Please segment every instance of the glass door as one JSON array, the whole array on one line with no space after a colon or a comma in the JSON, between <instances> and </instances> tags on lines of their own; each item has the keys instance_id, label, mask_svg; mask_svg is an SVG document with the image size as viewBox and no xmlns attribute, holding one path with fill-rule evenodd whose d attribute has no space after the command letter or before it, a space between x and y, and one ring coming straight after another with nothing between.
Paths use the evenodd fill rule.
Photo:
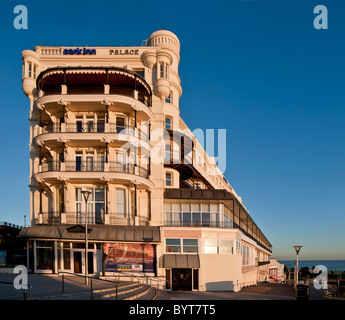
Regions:
<instances>
[{"instance_id":1,"label":"glass door","mask_svg":"<svg viewBox=\"0 0 345 320\"><path fill-rule=\"evenodd\" d=\"M82 171L82 155L80 154L76 154L76 158L74 159L76 159L75 168L76 171Z\"/></svg>"},{"instance_id":2,"label":"glass door","mask_svg":"<svg viewBox=\"0 0 345 320\"><path fill-rule=\"evenodd\" d=\"M93 172L94 170L94 154L92 153L87 153L86 156L86 169L85 171L89 172Z\"/></svg>"},{"instance_id":3,"label":"glass door","mask_svg":"<svg viewBox=\"0 0 345 320\"><path fill-rule=\"evenodd\" d=\"M79 223L84 224L85 222L86 207L84 198L82 194L82 188L77 188L75 189L76 193L75 196L76 216L76 223ZM88 223L93 224L95 223L94 218L94 189L88 189L86 190L91 192L91 193L88 199L88 210L87 214L88 218Z\"/></svg>"}]
</instances>

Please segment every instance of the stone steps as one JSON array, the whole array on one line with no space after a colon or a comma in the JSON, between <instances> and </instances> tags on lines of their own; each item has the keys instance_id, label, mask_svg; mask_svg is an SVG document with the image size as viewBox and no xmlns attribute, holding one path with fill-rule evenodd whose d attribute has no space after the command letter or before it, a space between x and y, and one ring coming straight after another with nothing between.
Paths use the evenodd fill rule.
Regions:
<instances>
[{"instance_id":1,"label":"stone steps","mask_svg":"<svg viewBox=\"0 0 345 320\"><path fill-rule=\"evenodd\" d=\"M116 293L115 286L106 288L98 289L94 289L91 298L91 292L90 288L86 288L83 290L76 292L42 296L31 297L27 300L92 300L116 300L116 295L118 300L130 300L141 299L142 296L144 300L152 300L155 296L155 288L150 287L149 285L141 284L134 282L119 282L117 293Z\"/></svg>"}]
</instances>

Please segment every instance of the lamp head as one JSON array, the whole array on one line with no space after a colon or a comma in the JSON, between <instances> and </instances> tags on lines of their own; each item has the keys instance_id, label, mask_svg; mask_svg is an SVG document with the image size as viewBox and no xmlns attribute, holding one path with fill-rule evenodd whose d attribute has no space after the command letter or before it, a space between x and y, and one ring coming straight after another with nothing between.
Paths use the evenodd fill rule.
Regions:
<instances>
[{"instance_id":1,"label":"lamp head","mask_svg":"<svg viewBox=\"0 0 345 320\"><path fill-rule=\"evenodd\" d=\"M293 246L295 249L297 255L298 255L300 250L301 250L302 246Z\"/></svg>"},{"instance_id":2,"label":"lamp head","mask_svg":"<svg viewBox=\"0 0 345 320\"><path fill-rule=\"evenodd\" d=\"M91 193L91 191L85 189L80 192L83 194L85 202L87 202L89 197Z\"/></svg>"}]
</instances>

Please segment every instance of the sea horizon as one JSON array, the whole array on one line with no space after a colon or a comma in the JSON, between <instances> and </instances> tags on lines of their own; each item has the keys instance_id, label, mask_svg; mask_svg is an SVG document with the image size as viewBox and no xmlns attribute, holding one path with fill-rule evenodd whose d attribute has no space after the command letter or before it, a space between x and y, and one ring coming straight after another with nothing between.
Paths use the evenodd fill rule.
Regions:
<instances>
[{"instance_id":1,"label":"sea horizon","mask_svg":"<svg viewBox=\"0 0 345 320\"><path fill-rule=\"evenodd\" d=\"M308 267L310 269L314 266L320 265L324 265L329 271L333 270L334 271L344 271L345 269L345 260L335 260L337 259L331 260L324 260L320 259L316 260L309 259L311 260L299 260L299 264L298 262L300 268L304 267ZM295 259L293 260L287 260L277 259L278 262L285 265L289 268L290 268L294 267L294 263Z\"/></svg>"}]
</instances>

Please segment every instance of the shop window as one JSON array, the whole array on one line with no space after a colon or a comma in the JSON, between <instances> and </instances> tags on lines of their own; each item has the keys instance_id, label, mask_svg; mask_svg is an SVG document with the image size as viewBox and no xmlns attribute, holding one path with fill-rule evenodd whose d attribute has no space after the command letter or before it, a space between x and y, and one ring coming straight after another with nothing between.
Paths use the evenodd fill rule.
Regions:
<instances>
[{"instance_id":1,"label":"shop window","mask_svg":"<svg viewBox=\"0 0 345 320\"><path fill-rule=\"evenodd\" d=\"M52 270L53 266L53 244L52 242L42 241L37 241L36 244L36 269L39 270Z\"/></svg>"}]
</instances>

